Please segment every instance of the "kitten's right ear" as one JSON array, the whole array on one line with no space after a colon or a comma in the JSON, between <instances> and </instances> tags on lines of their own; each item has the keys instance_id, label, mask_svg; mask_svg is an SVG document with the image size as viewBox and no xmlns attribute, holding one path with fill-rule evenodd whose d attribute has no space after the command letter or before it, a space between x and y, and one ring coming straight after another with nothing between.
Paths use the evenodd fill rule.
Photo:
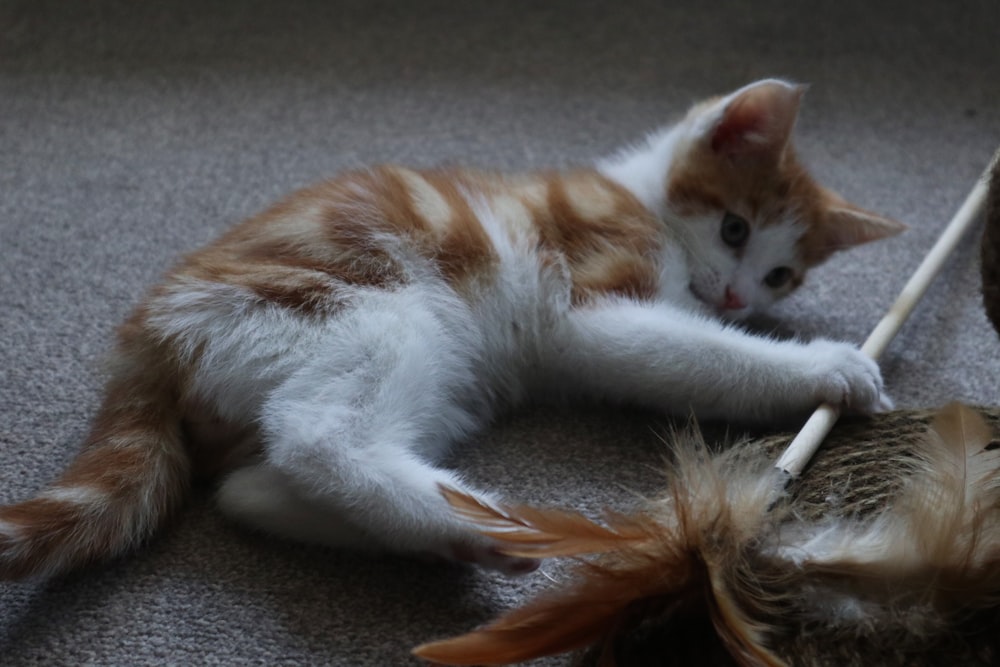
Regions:
<instances>
[{"instance_id":1,"label":"kitten's right ear","mask_svg":"<svg viewBox=\"0 0 1000 667\"><path fill-rule=\"evenodd\" d=\"M706 134L707 142L713 152L719 155L733 158L748 157L779 159L782 155L791 135L805 87L775 79L768 79L751 84L731 94L712 110Z\"/></svg>"}]
</instances>

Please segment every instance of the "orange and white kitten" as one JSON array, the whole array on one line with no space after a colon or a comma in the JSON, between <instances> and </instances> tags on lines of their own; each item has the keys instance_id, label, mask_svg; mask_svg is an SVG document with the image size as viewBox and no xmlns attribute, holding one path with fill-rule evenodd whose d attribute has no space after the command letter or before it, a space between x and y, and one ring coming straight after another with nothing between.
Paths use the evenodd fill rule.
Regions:
<instances>
[{"instance_id":1,"label":"orange and white kitten","mask_svg":"<svg viewBox=\"0 0 1000 667\"><path fill-rule=\"evenodd\" d=\"M352 172L296 193L183 260L122 325L106 397L82 451L60 479L34 499L0 508L0 577L52 575L92 560L116 555L147 537L182 500L194 474L221 476L218 500L224 513L275 534L326 544L438 555L512 572L531 570L535 562L503 555L451 511L439 491L441 484L489 498L434 462L498 411L528 400L583 396L647 406L676 414L763 422L829 401L870 412L886 406L878 367L851 345L822 339L806 343L757 337L725 323L766 307L800 285L807 270L840 249L898 233L902 225L856 208L809 178L788 144L803 89L781 81L765 80L696 106L677 124L590 168L513 175L456 169L417 171L390 166Z\"/></svg>"}]
</instances>

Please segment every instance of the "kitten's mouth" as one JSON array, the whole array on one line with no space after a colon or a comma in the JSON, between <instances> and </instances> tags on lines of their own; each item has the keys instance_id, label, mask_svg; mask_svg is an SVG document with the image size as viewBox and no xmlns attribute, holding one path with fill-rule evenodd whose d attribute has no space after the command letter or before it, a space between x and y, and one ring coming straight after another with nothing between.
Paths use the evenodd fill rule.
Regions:
<instances>
[{"instance_id":1,"label":"kitten's mouth","mask_svg":"<svg viewBox=\"0 0 1000 667\"><path fill-rule=\"evenodd\" d=\"M741 308L736 308L728 307L724 302L706 295L700 291L693 282L689 284L689 290L694 297L704 304L719 316L724 318L738 320L742 319L749 314L749 309L745 305Z\"/></svg>"}]
</instances>

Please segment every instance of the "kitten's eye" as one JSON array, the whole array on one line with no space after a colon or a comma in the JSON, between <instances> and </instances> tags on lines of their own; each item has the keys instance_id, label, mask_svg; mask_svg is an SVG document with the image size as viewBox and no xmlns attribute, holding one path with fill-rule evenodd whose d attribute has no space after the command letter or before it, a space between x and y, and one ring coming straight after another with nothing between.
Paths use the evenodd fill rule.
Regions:
<instances>
[{"instance_id":1,"label":"kitten's eye","mask_svg":"<svg viewBox=\"0 0 1000 667\"><path fill-rule=\"evenodd\" d=\"M727 211L722 220L721 227L721 237L724 243L733 248L739 248L746 244L750 231L749 223L744 219Z\"/></svg>"},{"instance_id":2,"label":"kitten's eye","mask_svg":"<svg viewBox=\"0 0 1000 667\"><path fill-rule=\"evenodd\" d=\"M790 281L793 276L793 272L791 268L782 266L771 270L765 277L764 280L765 284L769 287L775 289L782 287Z\"/></svg>"}]
</instances>

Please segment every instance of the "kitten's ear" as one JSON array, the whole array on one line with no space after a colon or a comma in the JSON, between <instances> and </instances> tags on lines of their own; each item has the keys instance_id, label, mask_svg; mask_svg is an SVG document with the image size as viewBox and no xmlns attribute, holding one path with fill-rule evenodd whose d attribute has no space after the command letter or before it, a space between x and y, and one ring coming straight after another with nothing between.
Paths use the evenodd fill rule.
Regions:
<instances>
[{"instance_id":1,"label":"kitten's ear","mask_svg":"<svg viewBox=\"0 0 1000 667\"><path fill-rule=\"evenodd\" d=\"M805 86L797 85L774 79L768 79L751 84L733 93L722 101L708 129L707 138L713 152L730 157L767 157L778 158L782 155L790 137L798 112Z\"/></svg>"},{"instance_id":2,"label":"kitten's ear","mask_svg":"<svg viewBox=\"0 0 1000 667\"><path fill-rule=\"evenodd\" d=\"M903 223L876 214L849 203L833 193L828 193L830 201L827 207L824 234L829 251L834 252L899 234L907 228Z\"/></svg>"}]
</instances>

